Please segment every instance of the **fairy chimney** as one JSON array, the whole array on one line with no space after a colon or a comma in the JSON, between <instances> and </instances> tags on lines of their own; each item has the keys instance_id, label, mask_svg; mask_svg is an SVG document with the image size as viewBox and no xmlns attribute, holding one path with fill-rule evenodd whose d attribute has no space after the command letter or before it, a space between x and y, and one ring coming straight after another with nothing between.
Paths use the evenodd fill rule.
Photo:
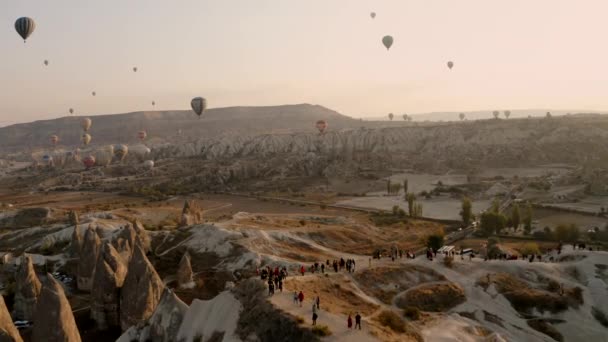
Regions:
<instances>
[{"instance_id":1,"label":"fairy chimney","mask_svg":"<svg viewBox=\"0 0 608 342\"><path fill-rule=\"evenodd\" d=\"M165 288L160 301L153 314L148 321L150 328L149 337L151 341L168 342L177 341L177 334L186 312L188 310L188 306L182 301L169 289Z\"/></svg>"},{"instance_id":2,"label":"fairy chimney","mask_svg":"<svg viewBox=\"0 0 608 342\"><path fill-rule=\"evenodd\" d=\"M193 284L193 273L192 269L190 256L188 252L186 251L183 256L179 264L177 273L177 277L178 287L182 288L189 287Z\"/></svg>"},{"instance_id":3,"label":"fairy chimney","mask_svg":"<svg viewBox=\"0 0 608 342\"><path fill-rule=\"evenodd\" d=\"M16 327L15 326L6 306L2 295L0 295L0 342L23 342L23 341Z\"/></svg>"},{"instance_id":4,"label":"fairy chimney","mask_svg":"<svg viewBox=\"0 0 608 342\"><path fill-rule=\"evenodd\" d=\"M78 225L75 225L74 228L71 239L70 252L70 256L74 258L80 257L80 253L82 248L83 240L82 235L80 229Z\"/></svg>"},{"instance_id":5,"label":"fairy chimney","mask_svg":"<svg viewBox=\"0 0 608 342\"><path fill-rule=\"evenodd\" d=\"M59 342L80 342L81 338L73 315L71 307L65 295L62 285L48 273L47 280L42 289L37 310L34 316L34 325L32 333L32 341Z\"/></svg>"},{"instance_id":6,"label":"fairy chimney","mask_svg":"<svg viewBox=\"0 0 608 342\"><path fill-rule=\"evenodd\" d=\"M144 253L148 253L151 249L151 239L148 234L148 233L143 225L140 221L136 220L133 224L133 228L136 233L136 234L143 249Z\"/></svg>"},{"instance_id":7,"label":"fairy chimney","mask_svg":"<svg viewBox=\"0 0 608 342\"><path fill-rule=\"evenodd\" d=\"M91 300L91 317L96 323L98 329L103 330L114 327L120 327L119 311L120 293L120 289L123 285L126 276L127 270L118 252L108 243L106 243L99 255L95 269Z\"/></svg>"},{"instance_id":8,"label":"fairy chimney","mask_svg":"<svg viewBox=\"0 0 608 342\"><path fill-rule=\"evenodd\" d=\"M78 265L77 288L82 291L91 291L94 272L101 245L100 239L95 230L90 225L85 234Z\"/></svg>"},{"instance_id":9,"label":"fairy chimney","mask_svg":"<svg viewBox=\"0 0 608 342\"><path fill-rule=\"evenodd\" d=\"M191 200L186 200L183 208L181 217L180 226L181 227L189 226L197 224L202 223L202 210L196 202Z\"/></svg>"},{"instance_id":10,"label":"fairy chimney","mask_svg":"<svg viewBox=\"0 0 608 342\"><path fill-rule=\"evenodd\" d=\"M40 294L42 286L35 272L31 257L26 255L22 257L19 271L16 277L16 288L14 302L13 315L15 319L22 320L32 320Z\"/></svg>"},{"instance_id":11,"label":"fairy chimney","mask_svg":"<svg viewBox=\"0 0 608 342\"><path fill-rule=\"evenodd\" d=\"M123 331L130 327L144 322L151 317L158 304L164 288L164 284L147 258L140 244L136 244L134 250L133 255L128 266L128 272L121 292L120 305L120 317L121 327Z\"/></svg>"},{"instance_id":12,"label":"fairy chimney","mask_svg":"<svg viewBox=\"0 0 608 342\"><path fill-rule=\"evenodd\" d=\"M127 225L122 227L118 235L113 239L112 243L115 248L121 256L123 260L127 263L130 261L133 250L133 247L137 238L137 234L131 225Z\"/></svg>"}]
</instances>

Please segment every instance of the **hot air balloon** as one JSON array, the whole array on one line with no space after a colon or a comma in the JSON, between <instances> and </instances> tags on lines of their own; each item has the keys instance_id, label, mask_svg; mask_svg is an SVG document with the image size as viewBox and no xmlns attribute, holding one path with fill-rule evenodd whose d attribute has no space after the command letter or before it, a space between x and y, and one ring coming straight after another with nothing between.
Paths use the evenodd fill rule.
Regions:
<instances>
[{"instance_id":1,"label":"hot air balloon","mask_svg":"<svg viewBox=\"0 0 608 342\"><path fill-rule=\"evenodd\" d=\"M94 166L96 162L95 156L89 155L82 159L82 161L86 169L88 169Z\"/></svg>"},{"instance_id":2,"label":"hot air balloon","mask_svg":"<svg viewBox=\"0 0 608 342\"><path fill-rule=\"evenodd\" d=\"M81 139L84 145L89 145L92 139L91 135L90 135L87 133L86 133L82 135Z\"/></svg>"},{"instance_id":3,"label":"hot air balloon","mask_svg":"<svg viewBox=\"0 0 608 342\"><path fill-rule=\"evenodd\" d=\"M407 121L408 119L408 115L407 114L403 114L402 116L404 121Z\"/></svg>"},{"instance_id":4,"label":"hot air balloon","mask_svg":"<svg viewBox=\"0 0 608 342\"><path fill-rule=\"evenodd\" d=\"M459 116L459 117L461 121L465 119L465 114L464 113L460 113Z\"/></svg>"},{"instance_id":5,"label":"hot air balloon","mask_svg":"<svg viewBox=\"0 0 608 342\"><path fill-rule=\"evenodd\" d=\"M92 93L92 96L96 96L96 92L94 90Z\"/></svg>"},{"instance_id":6,"label":"hot air balloon","mask_svg":"<svg viewBox=\"0 0 608 342\"><path fill-rule=\"evenodd\" d=\"M141 132L140 130L137 134L138 139L141 141L145 140L147 136L147 132L143 130Z\"/></svg>"},{"instance_id":7,"label":"hot air balloon","mask_svg":"<svg viewBox=\"0 0 608 342\"><path fill-rule=\"evenodd\" d=\"M206 99L201 97L196 97L191 100L191 106L193 110L199 117L199 119L207 106Z\"/></svg>"},{"instance_id":8,"label":"hot air balloon","mask_svg":"<svg viewBox=\"0 0 608 342\"><path fill-rule=\"evenodd\" d=\"M48 60L44 60L44 65L47 66L49 65L49 61Z\"/></svg>"},{"instance_id":9,"label":"hot air balloon","mask_svg":"<svg viewBox=\"0 0 608 342\"><path fill-rule=\"evenodd\" d=\"M493 111L493 113L492 113L495 119L498 119L500 114L500 112L498 111Z\"/></svg>"},{"instance_id":10,"label":"hot air balloon","mask_svg":"<svg viewBox=\"0 0 608 342\"><path fill-rule=\"evenodd\" d=\"M147 169L149 170L153 169L155 164L153 160L147 160L143 162L143 166Z\"/></svg>"},{"instance_id":11,"label":"hot air balloon","mask_svg":"<svg viewBox=\"0 0 608 342\"><path fill-rule=\"evenodd\" d=\"M155 101L152 101L151 105L152 103L152 106L155 106Z\"/></svg>"},{"instance_id":12,"label":"hot air balloon","mask_svg":"<svg viewBox=\"0 0 608 342\"><path fill-rule=\"evenodd\" d=\"M370 15L373 20L376 16L376 13L375 12L371 12Z\"/></svg>"},{"instance_id":13,"label":"hot air balloon","mask_svg":"<svg viewBox=\"0 0 608 342\"><path fill-rule=\"evenodd\" d=\"M121 161L125 158L128 153L128 146L126 145L120 144L116 144L118 145L114 145L114 156L120 161Z\"/></svg>"},{"instance_id":14,"label":"hot air balloon","mask_svg":"<svg viewBox=\"0 0 608 342\"><path fill-rule=\"evenodd\" d=\"M388 116L391 121L393 120L394 116L394 114L393 113L389 113Z\"/></svg>"},{"instance_id":15,"label":"hot air balloon","mask_svg":"<svg viewBox=\"0 0 608 342\"><path fill-rule=\"evenodd\" d=\"M74 113L74 109L73 108L69 108L69 113L72 114Z\"/></svg>"},{"instance_id":16,"label":"hot air balloon","mask_svg":"<svg viewBox=\"0 0 608 342\"><path fill-rule=\"evenodd\" d=\"M22 17L18 19L17 19L14 26L18 34L23 38L24 42L26 42L27 38L33 33L36 27L36 25L33 19L26 17Z\"/></svg>"},{"instance_id":17,"label":"hot air balloon","mask_svg":"<svg viewBox=\"0 0 608 342\"><path fill-rule=\"evenodd\" d=\"M51 144L56 146L59 141L59 137L56 135L51 135L50 140Z\"/></svg>"},{"instance_id":18,"label":"hot air balloon","mask_svg":"<svg viewBox=\"0 0 608 342\"><path fill-rule=\"evenodd\" d=\"M83 130L83 131L88 132L91 127L92 123L92 120L89 118L85 118L81 120L81 126Z\"/></svg>"},{"instance_id":19,"label":"hot air balloon","mask_svg":"<svg viewBox=\"0 0 608 342\"><path fill-rule=\"evenodd\" d=\"M452 61L448 61L447 64L448 68L451 69L453 68L454 64Z\"/></svg>"},{"instance_id":20,"label":"hot air balloon","mask_svg":"<svg viewBox=\"0 0 608 342\"><path fill-rule=\"evenodd\" d=\"M133 72L137 72L138 68L137 67L133 67Z\"/></svg>"},{"instance_id":21,"label":"hot air balloon","mask_svg":"<svg viewBox=\"0 0 608 342\"><path fill-rule=\"evenodd\" d=\"M318 120L316 123L316 127L319 131L322 135L326 129L327 129L328 125L326 121L324 120Z\"/></svg>"},{"instance_id":22,"label":"hot air balloon","mask_svg":"<svg viewBox=\"0 0 608 342\"><path fill-rule=\"evenodd\" d=\"M509 110L505 110L507 111L504 111L504 115L507 120L510 116L511 114L511 112Z\"/></svg>"},{"instance_id":23,"label":"hot air balloon","mask_svg":"<svg viewBox=\"0 0 608 342\"><path fill-rule=\"evenodd\" d=\"M394 41L392 36L388 35L387 35L383 37L382 40L383 45L389 50L392 45L393 45L393 41Z\"/></svg>"}]
</instances>

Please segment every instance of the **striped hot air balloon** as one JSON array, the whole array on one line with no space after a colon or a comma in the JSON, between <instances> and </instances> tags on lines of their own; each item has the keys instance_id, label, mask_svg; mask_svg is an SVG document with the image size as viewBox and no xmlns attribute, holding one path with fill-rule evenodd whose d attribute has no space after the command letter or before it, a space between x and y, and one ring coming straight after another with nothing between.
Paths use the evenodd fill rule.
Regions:
<instances>
[{"instance_id":1,"label":"striped hot air balloon","mask_svg":"<svg viewBox=\"0 0 608 342\"><path fill-rule=\"evenodd\" d=\"M23 38L24 42L26 42L27 38L33 33L36 27L36 25L33 19L26 17L22 17L18 19L17 19L15 23L15 29L19 35Z\"/></svg>"}]
</instances>

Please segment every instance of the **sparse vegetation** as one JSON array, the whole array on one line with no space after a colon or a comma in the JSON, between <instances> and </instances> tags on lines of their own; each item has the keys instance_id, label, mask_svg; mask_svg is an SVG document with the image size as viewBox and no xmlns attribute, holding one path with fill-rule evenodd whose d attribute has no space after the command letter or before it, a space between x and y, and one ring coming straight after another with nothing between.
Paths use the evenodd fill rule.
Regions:
<instances>
[{"instance_id":1,"label":"sparse vegetation","mask_svg":"<svg viewBox=\"0 0 608 342\"><path fill-rule=\"evenodd\" d=\"M422 316L422 314L419 308L412 306L408 306L403 309L403 315L410 320L414 321L419 320Z\"/></svg>"},{"instance_id":2,"label":"sparse vegetation","mask_svg":"<svg viewBox=\"0 0 608 342\"><path fill-rule=\"evenodd\" d=\"M441 230L434 234L432 234L427 236L426 241L426 247L430 248L434 251L436 251L443 246L445 234L444 234L443 230Z\"/></svg>"},{"instance_id":3,"label":"sparse vegetation","mask_svg":"<svg viewBox=\"0 0 608 342\"><path fill-rule=\"evenodd\" d=\"M395 332L402 333L406 332L406 327L405 322L399 315L392 311L384 310L378 315L377 319L380 324L384 326L389 328Z\"/></svg>"},{"instance_id":4,"label":"sparse vegetation","mask_svg":"<svg viewBox=\"0 0 608 342\"><path fill-rule=\"evenodd\" d=\"M532 319L527 321L527 324L532 328L552 338L556 341L561 342L565 340L559 331L553 327L550 323L545 320L541 319Z\"/></svg>"},{"instance_id":5,"label":"sparse vegetation","mask_svg":"<svg viewBox=\"0 0 608 342\"><path fill-rule=\"evenodd\" d=\"M457 284L449 282L442 282L444 283L426 284L421 285L409 290L403 295L397 298L396 305L402 308L413 306L419 308L420 310L434 312L442 312L450 309L466 301L464 290Z\"/></svg>"},{"instance_id":6,"label":"sparse vegetation","mask_svg":"<svg viewBox=\"0 0 608 342\"><path fill-rule=\"evenodd\" d=\"M594 318L603 326L607 328L608 328L608 317L603 311L596 307L592 307L592 311L591 311Z\"/></svg>"},{"instance_id":7,"label":"sparse vegetation","mask_svg":"<svg viewBox=\"0 0 608 342\"><path fill-rule=\"evenodd\" d=\"M324 337L333 335L332 334L332 333L328 327L324 325L316 325L312 327L312 333L318 336Z\"/></svg>"}]
</instances>

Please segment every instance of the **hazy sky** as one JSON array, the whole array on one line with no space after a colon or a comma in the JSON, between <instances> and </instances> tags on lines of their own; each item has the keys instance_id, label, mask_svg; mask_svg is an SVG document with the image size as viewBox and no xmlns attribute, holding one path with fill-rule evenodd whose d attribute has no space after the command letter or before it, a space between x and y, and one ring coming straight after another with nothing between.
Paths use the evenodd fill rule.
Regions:
<instances>
[{"instance_id":1,"label":"hazy sky","mask_svg":"<svg viewBox=\"0 0 608 342\"><path fill-rule=\"evenodd\" d=\"M64 116L72 106L80 116L152 109L151 100L157 101L156 109L187 109L192 96L206 96L210 107L241 105L274 105L306 102L323 105L355 117L378 116L388 113L534 108L571 109L608 109L608 55L606 22L607 0L244 0L0 0L0 124ZM25 45L14 30L14 21L21 16L33 17L38 28ZM388 53L380 42L385 34L394 35L395 43ZM456 66L450 72L445 65L452 59ZM372 10L378 14L374 21L369 17ZM51 61L48 67L43 66L44 59Z\"/></svg>"}]
</instances>

